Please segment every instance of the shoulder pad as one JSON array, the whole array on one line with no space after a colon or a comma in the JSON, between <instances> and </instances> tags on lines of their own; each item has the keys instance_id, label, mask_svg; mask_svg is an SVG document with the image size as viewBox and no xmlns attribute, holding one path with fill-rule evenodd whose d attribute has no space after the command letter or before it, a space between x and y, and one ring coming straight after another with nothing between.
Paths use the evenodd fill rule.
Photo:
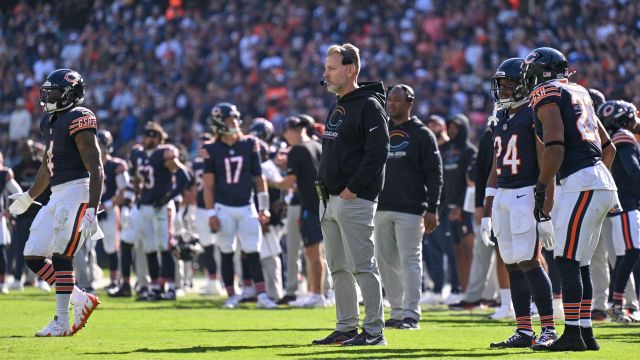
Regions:
<instances>
[{"instance_id":1,"label":"shoulder pad","mask_svg":"<svg viewBox=\"0 0 640 360\"><path fill-rule=\"evenodd\" d=\"M530 104L532 108L533 108L543 99L555 96L561 97L561 89L551 82L547 83L542 84L537 87L529 94Z\"/></svg>"},{"instance_id":2,"label":"shoulder pad","mask_svg":"<svg viewBox=\"0 0 640 360\"><path fill-rule=\"evenodd\" d=\"M95 116L92 111L86 108L82 107L76 107L71 110L67 115L69 118L69 135L72 135L81 130L86 129L97 129L97 120Z\"/></svg>"},{"instance_id":3,"label":"shoulder pad","mask_svg":"<svg viewBox=\"0 0 640 360\"><path fill-rule=\"evenodd\" d=\"M168 144L164 145L161 145L158 150L161 150L163 155L164 160L170 160L176 158L178 158L179 155L178 150L175 146Z\"/></svg>"},{"instance_id":4,"label":"shoulder pad","mask_svg":"<svg viewBox=\"0 0 640 360\"><path fill-rule=\"evenodd\" d=\"M619 130L613 134L612 141L615 145L626 143L637 145L638 143L637 141L631 132L625 129L621 129Z\"/></svg>"}]
</instances>

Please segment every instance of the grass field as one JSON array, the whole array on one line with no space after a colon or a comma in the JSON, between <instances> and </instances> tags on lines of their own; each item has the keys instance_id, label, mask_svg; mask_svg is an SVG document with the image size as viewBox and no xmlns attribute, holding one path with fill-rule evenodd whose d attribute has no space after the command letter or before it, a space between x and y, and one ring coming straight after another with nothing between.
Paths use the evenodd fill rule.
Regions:
<instances>
[{"instance_id":1,"label":"grass field","mask_svg":"<svg viewBox=\"0 0 640 360\"><path fill-rule=\"evenodd\" d=\"M222 300L189 295L174 302L141 303L128 299L110 299L101 292L102 305L92 316L86 328L71 338L35 338L32 334L52 318L54 309L54 295L42 293L31 288L23 292L0 297L0 309L3 325L0 329L0 359L67 359L74 358L147 359L260 358L264 359L281 358L307 359L344 358L394 359L399 358L535 358L619 359L636 358L640 347L640 326L625 326L609 323L596 324L596 331L602 350L598 352L570 353L535 353L527 349L507 351L488 349L488 343L508 337L512 331L513 323L484 321L489 310L474 312L450 312L440 308L425 309L420 331L388 330L386 334L389 345L385 347L350 348L310 346L310 340L328 335L334 324L334 308L309 310L303 309L256 310L254 305L246 305L243 309L221 310Z\"/></svg>"}]
</instances>

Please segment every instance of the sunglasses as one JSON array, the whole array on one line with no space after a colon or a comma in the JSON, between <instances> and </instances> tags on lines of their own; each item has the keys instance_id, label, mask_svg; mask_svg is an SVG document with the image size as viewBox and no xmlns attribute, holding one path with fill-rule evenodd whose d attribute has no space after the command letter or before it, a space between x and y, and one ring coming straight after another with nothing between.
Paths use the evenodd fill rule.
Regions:
<instances>
[{"instance_id":1,"label":"sunglasses","mask_svg":"<svg viewBox=\"0 0 640 360\"><path fill-rule=\"evenodd\" d=\"M159 137L160 135L161 134L154 130L147 130L144 132L144 136L151 137Z\"/></svg>"}]
</instances>

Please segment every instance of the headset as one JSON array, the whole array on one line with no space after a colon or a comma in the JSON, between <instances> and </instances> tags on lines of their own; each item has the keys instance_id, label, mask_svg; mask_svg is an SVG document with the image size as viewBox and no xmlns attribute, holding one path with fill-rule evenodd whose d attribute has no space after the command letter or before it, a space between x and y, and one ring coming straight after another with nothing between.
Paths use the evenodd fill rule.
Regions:
<instances>
[{"instance_id":1,"label":"headset","mask_svg":"<svg viewBox=\"0 0 640 360\"><path fill-rule=\"evenodd\" d=\"M403 84L396 84L398 85L394 85L387 88L387 94L389 94L391 90L392 90L397 87L402 89L403 90L405 94L405 98L407 102L413 102L415 98L415 95L413 89L407 85Z\"/></svg>"}]
</instances>

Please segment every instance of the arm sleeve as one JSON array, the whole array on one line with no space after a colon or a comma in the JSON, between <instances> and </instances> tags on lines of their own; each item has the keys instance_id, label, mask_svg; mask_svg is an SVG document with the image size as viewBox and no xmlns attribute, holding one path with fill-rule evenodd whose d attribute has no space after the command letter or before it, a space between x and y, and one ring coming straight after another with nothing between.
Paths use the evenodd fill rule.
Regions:
<instances>
[{"instance_id":1,"label":"arm sleeve","mask_svg":"<svg viewBox=\"0 0 640 360\"><path fill-rule=\"evenodd\" d=\"M475 206L480 207L484 206L485 190L490 170L491 171L494 153L493 144L493 136L491 131L487 130L483 134L480 141L476 163L475 186L476 186L475 195Z\"/></svg>"},{"instance_id":2,"label":"arm sleeve","mask_svg":"<svg viewBox=\"0 0 640 360\"><path fill-rule=\"evenodd\" d=\"M421 169L424 181L427 191L427 212L432 213L436 213L438 209L443 182L443 176L442 161L435 136L431 131L427 130L428 135L421 151L422 162L421 163Z\"/></svg>"},{"instance_id":3,"label":"arm sleeve","mask_svg":"<svg viewBox=\"0 0 640 360\"><path fill-rule=\"evenodd\" d=\"M635 183L640 183L640 164L636 155L633 147L635 145L627 143L620 143L616 145L617 149L616 156L620 158L620 162L631 180Z\"/></svg>"},{"instance_id":4,"label":"arm sleeve","mask_svg":"<svg viewBox=\"0 0 640 360\"><path fill-rule=\"evenodd\" d=\"M347 188L354 193L357 194L382 172L388 156L389 148L389 137L386 113L381 104L376 100L370 99L364 107L360 119L360 129L364 135L365 139L364 148L364 156L358 167L347 184Z\"/></svg>"}]
</instances>

